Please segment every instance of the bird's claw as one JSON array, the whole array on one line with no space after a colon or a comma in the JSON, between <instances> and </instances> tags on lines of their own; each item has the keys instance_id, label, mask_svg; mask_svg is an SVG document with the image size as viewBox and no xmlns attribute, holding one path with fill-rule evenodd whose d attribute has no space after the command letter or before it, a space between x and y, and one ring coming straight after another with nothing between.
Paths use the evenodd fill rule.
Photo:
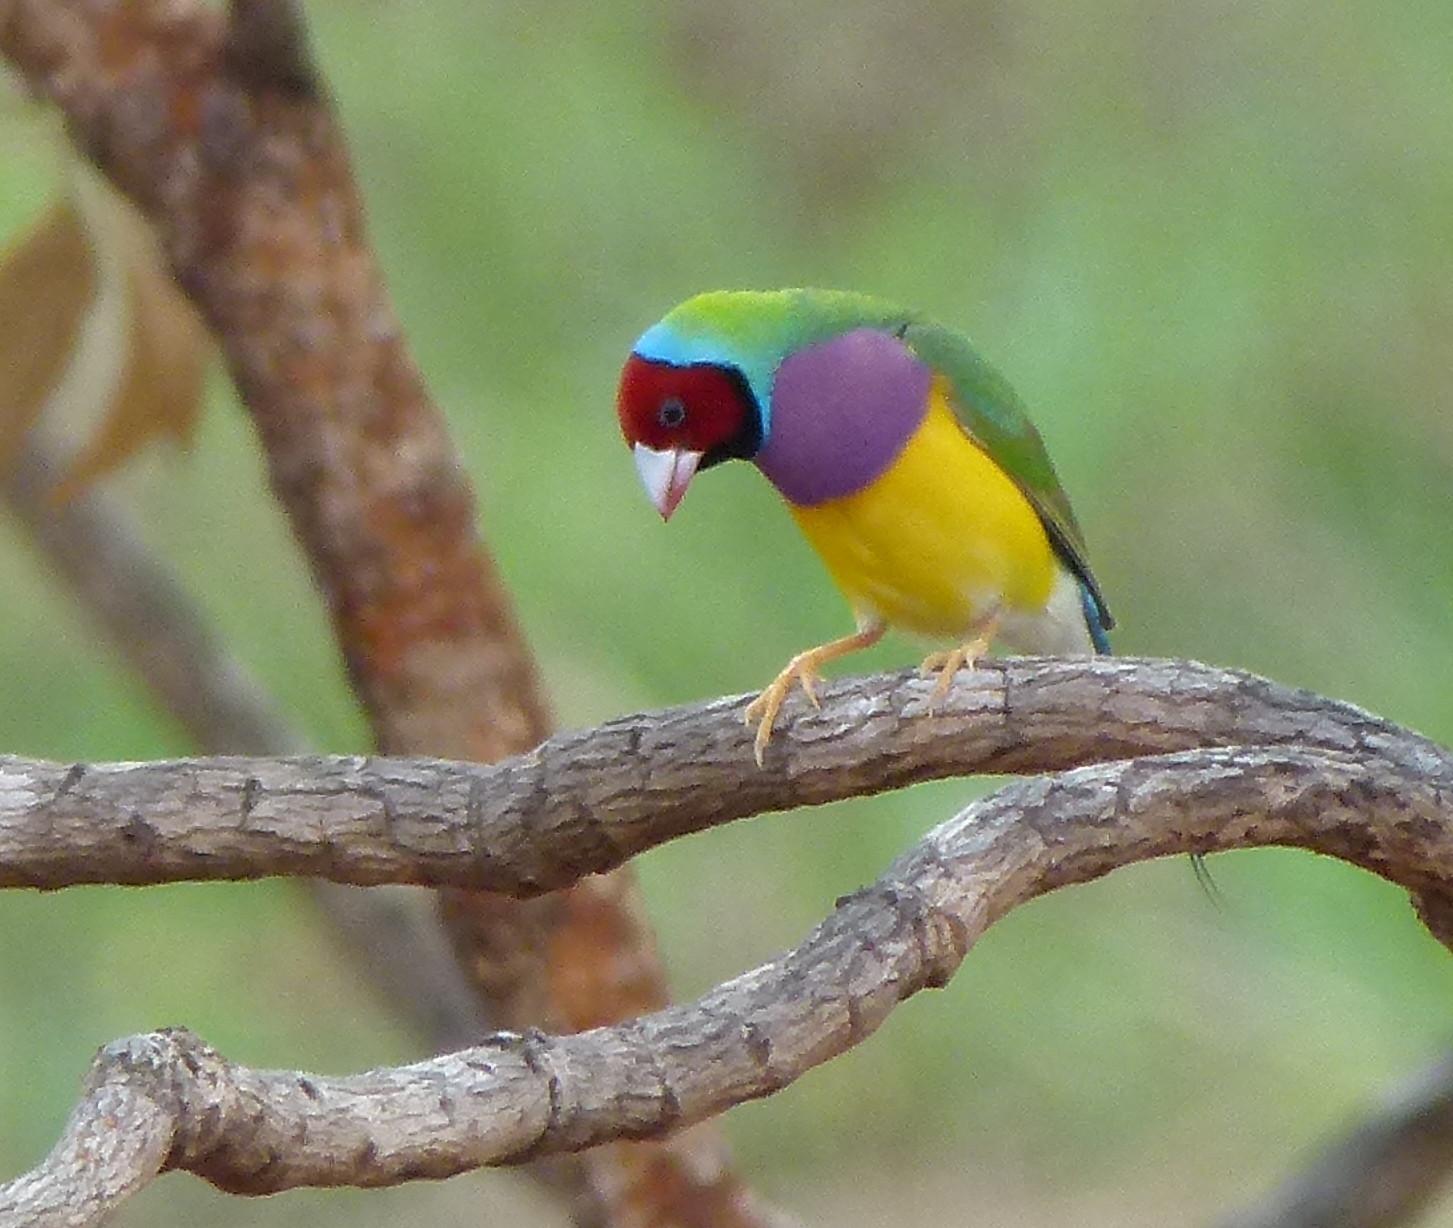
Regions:
<instances>
[{"instance_id":1,"label":"bird's claw","mask_svg":"<svg viewBox=\"0 0 1453 1228\"><path fill-rule=\"evenodd\" d=\"M786 688L779 687L775 681L745 708L744 715L744 725L757 725L754 743L754 757L759 768L764 765L765 750L777 715L786 694Z\"/></svg>"},{"instance_id":2,"label":"bird's claw","mask_svg":"<svg viewBox=\"0 0 1453 1228\"><path fill-rule=\"evenodd\" d=\"M821 706L815 687L818 675L815 661L808 659L811 654L802 654L793 659L744 711L744 723L749 726L755 724L757 728L754 743L754 756L759 767L763 767L766 748L770 740L778 713L795 683L799 683L807 697L816 708Z\"/></svg>"},{"instance_id":3,"label":"bird's claw","mask_svg":"<svg viewBox=\"0 0 1453 1228\"><path fill-rule=\"evenodd\" d=\"M939 703L947 696L957 672L966 665L973 667L986 653L991 639L987 636L981 635L970 642L952 649L936 651L928 655L919 667L922 675L937 674L937 681L926 703L926 712L931 715Z\"/></svg>"},{"instance_id":4,"label":"bird's claw","mask_svg":"<svg viewBox=\"0 0 1453 1228\"><path fill-rule=\"evenodd\" d=\"M963 647L956 649L936 651L928 655L920 666L920 673L926 676L932 674L937 674L935 685L926 703L926 711L931 714L948 693L954 677L960 668L965 664L967 657Z\"/></svg>"},{"instance_id":5,"label":"bird's claw","mask_svg":"<svg viewBox=\"0 0 1453 1228\"><path fill-rule=\"evenodd\" d=\"M821 707L816 688L820 668L827 663L855 651L870 647L880 639L884 631L884 623L873 621L861 626L853 634L800 653L793 657L767 688L744 710L744 723L757 726L754 747L755 758L759 767L763 767L766 748L771 736L776 718L794 683L800 683L807 697L816 709Z\"/></svg>"}]
</instances>

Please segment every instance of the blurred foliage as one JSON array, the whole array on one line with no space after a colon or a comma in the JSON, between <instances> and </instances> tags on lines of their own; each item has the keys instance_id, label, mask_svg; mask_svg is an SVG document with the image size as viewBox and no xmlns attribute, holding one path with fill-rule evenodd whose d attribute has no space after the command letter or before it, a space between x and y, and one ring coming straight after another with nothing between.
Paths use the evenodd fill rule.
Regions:
<instances>
[{"instance_id":1,"label":"blurred foliage","mask_svg":"<svg viewBox=\"0 0 1453 1228\"><path fill-rule=\"evenodd\" d=\"M712 285L841 284L912 302L969 331L1026 395L1071 492L1120 626L1117 651L1193 657L1248 668L1358 702L1447 742L1453 735L1453 88L1453 24L1432 0L1068 2L639 0L635 3L317 0L309 6L320 58L350 129L380 251L413 343L480 482L482 524L515 590L564 723L761 685L791 652L846 628L848 615L765 483L743 465L703 479L667 531L642 500L612 417L614 378L629 341L675 301ZM1393 888L1337 863L1275 850L1212 859L1227 906L1209 905L1183 861L1139 867L1016 912L991 933L947 990L907 1004L868 1045L728 1122L747 1166L789 1205L838 1217L848 1189L872 1223L874 1171L924 1217L981 1222L1195 1223L1253 1193L1453 1035L1453 969ZM185 1021L240 1060L342 1071L414 1052L286 885L0 896L0 1172L31 1164L54 1140L92 1047L130 1030ZM220 385L192 455L150 457L120 482L164 550L283 704L331 751L365 745L314 595L273 505L245 421ZM643 859L641 868L680 992L689 995L779 949L982 786L956 782L702 835ZM9 526L0 526L0 749L59 758L140 757L187 750ZM230 1203L187 1181L150 1191L123 1223L475 1221L483 1178L436 1189ZM1 135L0 224L15 231L44 201L53 169L47 141L17 105ZM855 667L917 659L901 642Z\"/></svg>"}]
</instances>

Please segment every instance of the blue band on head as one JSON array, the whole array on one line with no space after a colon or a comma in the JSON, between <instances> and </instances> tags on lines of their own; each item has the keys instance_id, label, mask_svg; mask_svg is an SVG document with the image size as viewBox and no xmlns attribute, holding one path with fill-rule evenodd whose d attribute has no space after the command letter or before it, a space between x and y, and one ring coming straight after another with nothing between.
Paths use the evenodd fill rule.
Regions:
<instances>
[{"instance_id":1,"label":"blue band on head","mask_svg":"<svg viewBox=\"0 0 1453 1228\"><path fill-rule=\"evenodd\" d=\"M772 355L756 362L724 354L720 339L684 334L664 319L647 330L634 345L633 352L641 358L681 367L697 364L706 364L738 370L746 380L758 407L762 421L762 438L766 438L769 432L771 413L770 401L776 360Z\"/></svg>"},{"instance_id":2,"label":"blue band on head","mask_svg":"<svg viewBox=\"0 0 1453 1228\"><path fill-rule=\"evenodd\" d=\"M693 347L664 322L658 322L641 335L633 348L635 353L644 358L680 366L689 365L703 360L699 346Z\"/></svg>"}]
</instances>

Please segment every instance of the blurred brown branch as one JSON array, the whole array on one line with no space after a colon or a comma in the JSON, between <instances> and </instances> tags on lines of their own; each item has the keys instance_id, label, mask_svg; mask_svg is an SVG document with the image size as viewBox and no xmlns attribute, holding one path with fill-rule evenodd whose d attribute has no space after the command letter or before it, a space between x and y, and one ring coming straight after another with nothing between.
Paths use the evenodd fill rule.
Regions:
<instances>
[{"instance_id":1,"label":"blurred brown branch","mask_svg":"<svg viewBox=\"0 0 1453 1228\"><path fill-rule=\"evenodd\" d=\"M870 1036L899 1002L924 989L945 984L989 925L1031 898L1141 860L1191 851L1278 844L1310 848L1363 866L1426 897L1438 897L1453 873L1453 811L1446 792L1448 755L1429 773L1371 752L1232 746L1115 760L1014 782L937 828L866 889L844 899L796 950L721 986L693 1005L667 1008L632 1023L563 1037L503 1034L471 1050L407 1067L338 1079L235 1068L184 1032L121 1041L104 1051L61 1143L41 1168L0 1190L0 1215L48 1215L58 1222L91 1223L159 1172L183 1167L237 1193L263 1194L302 1184L387 1184L671 1131L776 1090ZM537 866L550 862L551 830L520 816L501 843L533 846L521 859ZM207 764L162 769L195 785L205 812ZM578 815L583 800L562 787L542 805ZM373 810L379 791L355 782L344 798ZM1420 741L1383 724L1377 734L1426 755ZM0 775L0 798L24 797L28 783ZM456 800L487 813L490 802L465 786ZM246 793L245 777L235 774L231 791ZM730 792L729 769L712 794ZM1098 714L1086 711L1081 724L1093 729ZM158 796L149 792L135 805L155 806ZM639 763L616 769L639 779ZM381 764L386 775L414 770Z\"/></svg>"},{"instance_id":2,"label":"blurred brown branch","mask_svg":"<svg viewBox=\"0 0 1453 1228\"><path fill-rule=\"evenodd\" d=\"M72 141L149 219L177 280L212 328L266 452L274 490L288 515L332 616L337 642L381 750L400 755L442 755L483 762L528 749L548 733L548 715L530 652L476 525L474 493L411 356L371 249L347 148L306 43L299 10L286 0L237 0L223 13L198 0L14 0L0 8L0 48L35 93L60 109ZM670 997L649 926L629 875L587 880L566 894L524 903L487 895L452 893L444 910L457 960L494 1025L569 1030L654 1009ZM687 1222L750 1227L767 1222L731 1170L724 1144L708 1131L650 1146L603 1149L584 1160L589 1177L571 1209L580 1223Z\"/></svg>"},{"instance_id":3,"label":"blurred brown branch","mask_svg":"<svg viewBox=\"0 0 1453 1228\"><path fill-rule=\"evenodd\" d=\"M101 488L65 501L54 498L57 481L70 467L59 447L36 430L0 475L0 502L28 532L32 543L80 606L132 668L132 672L163 711L180 724L189 741L203 753L272 756L304 753L308 747L242 662L227 647L175 570L149 546L126 506ZM455 965L434 912L419 892L406 888L368 891L315 879L308 884L313 899L336 930L359 952L399 1018L413 1021L422 1040L441 1051L471 1044L487 1030L480 1007Z\"/></svg>"}]
</instances>

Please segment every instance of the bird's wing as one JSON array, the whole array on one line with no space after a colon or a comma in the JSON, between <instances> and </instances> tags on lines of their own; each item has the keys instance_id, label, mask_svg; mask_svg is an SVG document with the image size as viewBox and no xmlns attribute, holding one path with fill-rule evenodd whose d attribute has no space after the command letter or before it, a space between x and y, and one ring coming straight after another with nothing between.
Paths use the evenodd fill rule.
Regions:
<instances>
[{"instance_id":1,"label":"bird's wing","mask_svg":"<svg viewBox=\"0 0 1453 1228\"><path fill-rule=\"evenodd\" d=\"M968 437L1012 478L1036 511L1058 557L1079 578L1092 601L1101 627L1108 631L1115 624L1089 566L1082 533L1041 438L1009 383L980 356L963 333L931 323L914 320L901 328L897 335L925 362L948 381L957 418Z\"/></svg>"}]
</instances>

